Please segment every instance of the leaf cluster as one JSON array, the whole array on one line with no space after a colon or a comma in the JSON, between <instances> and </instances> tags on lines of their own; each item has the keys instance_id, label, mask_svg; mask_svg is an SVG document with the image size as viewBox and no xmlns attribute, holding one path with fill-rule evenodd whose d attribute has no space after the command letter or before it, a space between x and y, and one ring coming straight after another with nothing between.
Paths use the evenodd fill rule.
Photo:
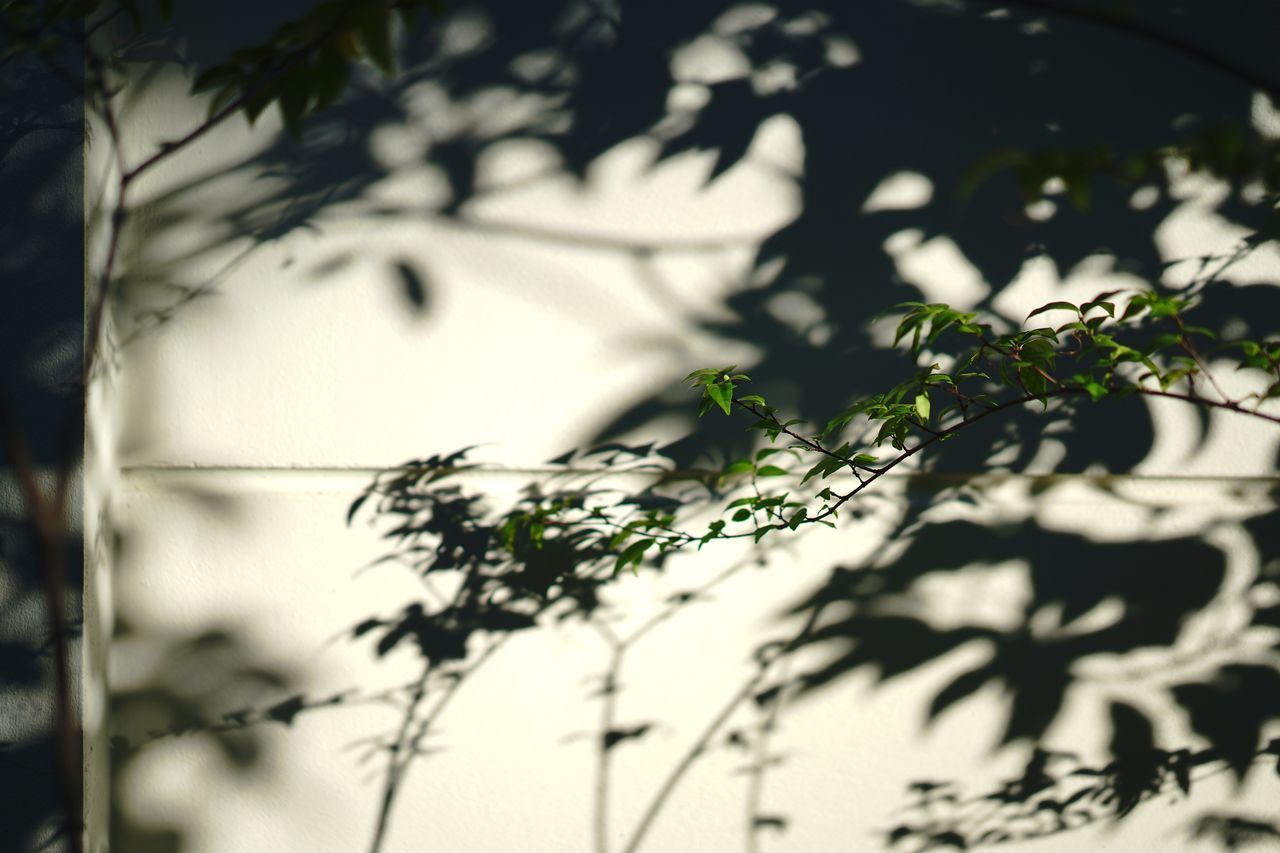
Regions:
<instances>
[{"instance_id":1,"label":"leaf cluster","mask_svg":"<svg viewBox=\"0 0 1280 853\"><path fill-rule=\"evenodd\" d=\"M1173 168L1205 173L1240 185L1256 182L1268 196L1280 193L1280 141L1267 137L1250 128L1229 124L1202 127L1176 144L1145 148L1125 153L1103 143L1080 148L1059 147L1040 149L1007 148L995 151L974 165L965 176L960 188L962 197L972 196L983 185L1002 172L1011 175L1024 202L1034 203L1059 190L1077 212L1087 213L1092 207L1097 179L1104 178L1129 187L1148 182L1162 183Z\"/></svg>"},{"instance_id":2,"label":"leaf cluster","mask_svg":"<svg viewBox=\"0 0 1280 853\"><path fill-rule=\"evenodd\" d=\"M326 0L298 18L281 26L262 44L234 52L225 61L203 71L193 83L192 94L212 93L208 114L213 117L228 109L242 111L251 123L272 104L277 104L287 129L297 137L304 118L335 103L346 88L353 63L365 61L387 76L396 74L395 33L398 25L412 30L424 10L436 15L444 14L443 0Z\"/></svg>"},{"instance_id":3,"label":"leaf cluster","mask_svg":"<svg viewBox=\"0 0 1280 853\"><path fill-rule=\"evenodd\" d=\"M896 465L982 419L1035 401L1042 405L1153 393L1277 420L1255 408L1262 398L1277 395L1280 342L1236 341L1218 346L1209 330L1186 324L1182 316L1194 303L1188 296L1147 291L1123 294L1115 290L1081 304L1053 302L1035 309L1026 319L1054 316L1067 322L998 334L972 312L961 312L942 304L903 303L894 338L917 360L926 354L953 364L947 371L935 360L885 392L852 403L833 416L821 430L805 429L800 419L786 419L760 395L739 393L751 379L733 366L698 369L685 380L700 392L699 415L716 408L728 415L737 410L753 417L747 428L762 431L770 443L752 455L730 461L700 480L710 498L722 494L729 498L718 516L697 532L684 529L681 513L693 504L674 501L656 508L630 497L611 502L587 493L517 509L501 523L501 540L511 559L524 559L529 549L544 548L549 536L584 547L580 559L609 559L612 573L637 568L650 556L722 539L750 537L757 543L774 531L815 523L832 525L845 505ZM1265 392L1237 400L1204 397L1195 383L1205 376L1204 352L1217 358L1235 356L1240 369L1265 370L1271 380ZM796 490L843 475L853 480L843 491L835 481L808 497ZM886 446L895 453L886 458L880 449Z\"/></svg>"}]
</instances>

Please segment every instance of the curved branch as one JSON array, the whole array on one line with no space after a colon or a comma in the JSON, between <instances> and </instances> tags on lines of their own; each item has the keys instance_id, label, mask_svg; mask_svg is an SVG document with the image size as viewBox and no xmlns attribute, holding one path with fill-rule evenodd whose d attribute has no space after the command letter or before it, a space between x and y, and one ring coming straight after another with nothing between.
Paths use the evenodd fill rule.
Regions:
<instances>
[{"instance_id":1,"label":"curved branch","mask_svg":"<svg viewBox=\"0 0 1280 853\"><path fill-rule=\"evenodd\" d=\"M1033 402L1046 402L1050 399L1088 394L1084 388L1072 386L1061 386L1057 389L1038 395L1028 394L988 407L972 417L961 421L943 430L937 431L878 468L872 469L869 477L859 479L858 485L848 492L837 496L835 502L820 512L801 521L796 525L820 522L836 514L841 507L897 466L935 444L992 415L1017 408ZM1236 402L1211 400L1197 395L1133 386L1108 386L1110 392L1174 399L1209 408L1221 409L1258 418L1280 426L1280 416L1247 408ZM802 440L811 447L851 465L852 461L831 452L816 443ZM754 531L724 535L718 538L729 539L742 538L755 535ZM789 527L786 523L779 522L769 526L779 530Z\"/></svg>"}]
</instances>

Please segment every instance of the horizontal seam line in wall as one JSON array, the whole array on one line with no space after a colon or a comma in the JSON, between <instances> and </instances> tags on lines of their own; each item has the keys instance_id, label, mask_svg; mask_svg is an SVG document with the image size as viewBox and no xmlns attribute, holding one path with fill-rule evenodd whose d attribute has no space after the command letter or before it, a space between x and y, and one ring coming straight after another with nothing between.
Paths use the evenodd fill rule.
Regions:
<instances>
[{"instance_id":1,"label":"horizontal seam line in wall","mask_svg":"<svg viewBox=\"0 0 1280 853\"><path fill-rule=\"evenodd\" d=\"M1085 480L1091 481L1132 480L1179 482L1220 482L1225 481L1262 484L1273 483L1280 485L1280 475L1199 475L1112 473L1038 473L986 471L980 472L924 472L897 471L886 473L884 477L944 480L985 479ZM373 467L369 466L290 466L145 464L122 466L119 472L125 476L160 474L209 474L362 475L370 477L399 470L413 470L406 466ZM604 467L595 468L541 467L502 467L479 464L450 472L534 476L608 474L650 476L660 472L648 470L621 470ZM683 469L663 473L695 475L712 473L705 469Z\"/></svg>"}]
</instances>

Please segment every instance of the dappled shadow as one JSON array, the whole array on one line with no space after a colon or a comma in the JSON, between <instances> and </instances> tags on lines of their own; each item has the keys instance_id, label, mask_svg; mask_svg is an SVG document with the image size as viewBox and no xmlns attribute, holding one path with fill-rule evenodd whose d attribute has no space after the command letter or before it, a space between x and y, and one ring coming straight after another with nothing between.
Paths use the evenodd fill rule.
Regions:
<instances>
[{"instance_id":1,"label":"dappled shadow","mask_svg":"<svg viewBox=\"0 0 1280 853\"><path fill-rule=\"evenodd\" d=\"M66 448L78 446L83 436L75 412L75 392L82 352L83 215L81 202L83 109L76 89L33 56L17 56L0 66L0 255L0 275L5 301L0 314L0 409L6 419L0 430L0 575L0 838L16 846L67 850L68 805L58 777L60 731L56 721L57 687L54 640L46 602L46 565L32 536L10 435L21 435L29 463L43 473L54 473L65 461ZM65 584L71 593L63 616L72 650L77 649L82 611L79 596L82 577L81 539L73 533L64 542ZM73 68L75 56L55 49L55 57ZM72 654L72 679L80 671Z\"/></svg>"},{"instance_id":2,"label":"dappled shadow","mask_svg":"<svg viewBox=\"0 0 1280 853\"><path fill-rule=\"evenodd\" d=\"M1195 536L1118 542L1044 527L1031 518L993 524L964 520L930 522L928 511L957 504L955 495L931 495L901 519L878 557L859 567L834 569L827 583L789 609L803 623L789 640L774 640L755 651L759 669L736 691L654 794L624 849L637 850L694 762L717 746L746 752L749 773L762 777L780 761L768 745L787 704L806 701L863 670L886 683L976 646L985 659L937 687L923 717L929 722L994 686L1007 706L1002 727L993 723L990 742L1033 746L1024 774L991 792L966 792L964 780L921 780L911 785L920 805L886 833L887 843L971 847L1046 836L1123 817L1145 801L1179 791L1187 797L1203 778L1226 772L1242 780L1256 764L1268 768L1280 748L1265 732L1280 715L1276 670L1257 661L1272 641L1274 565L1240 566L1241 557ZM400 781L451 699L512 634L570 618L593 624L611 654L593 699L602 705L596 804L597 837L608 838L613 750L666 726L660 718L622 724L616 713L627 653L741 569L741 564L673 598L637 627L620 634L609 624L616 607L600 595L616 576L609 512L630 505L687 509L718 496L704 476L691 488L666 489L661 472L636 493L600 474L567 473L530 488L505 511L465 476L473 467L458 454L414 462L379 479L352 507L353 514L372 508L391 550L385 560L422 574L427 595L394 614L354 625L352 637L371 636L377 658L403 643L414 642L424 668L398 740L386 742L390 763L379 838L390 817ZM1049 735L1076 686L1117 684L1117 697L1141 691L1181 710L1207 746L1160 744L1147 711L1120 699L1110 701L1110 762L1095 765ZM622 452L614 445L612 475L672 470L648 447ZM753 781L750 837L786 828L789 817L763 810ZM1276 516L1271 510L1238 524L1257 533L1264 548ZM729 725L733 716L754 707L761 717L758 727ZM1199 838L1237 825L1207 820L1193 824ZM770 558L762 551L752 561L766 566Z\"/></svg>"},{"instance_id":3,"label":"dappled shadow","mask_svg":"<svg viewBox=\"0 0 1280 853\"><path fill-rule=\"evenodd\" d=\"M637 138L652 145L645 168L706 151L710 186L747 161L767 125L791 128L803 157L772 168L798 198L796 215L764 237L714 318L696 318L694 332L759 353L749 370L758 389L787 411L821 424L846 400L884 389L914 368L871 317L901 300L948 301L1015 327L1034 305L1064 295L1089 298L1110 287L1191 286L1207 293L1198 321L1227 337L1273 335L1279 290L1249 261L1273 208L1258 182L1276 151L1250 124L1258 100L1247 87L1170 50L1083 21L1007 7L883 1L812 8L715 2L632 5L567 1L554 9L467 3L406 40L401 73L388 82L363 73L342 103L242 161L177 183L152 196L119 298L129 340L167 321L217 287L222 273L192 281L189 269L232 268L244 252L343 217L386 224L430 224L491 238L590 248L646 263L672 249L666 240L497 218L483 203L539 181L566 178L585 188L606 154ZM985 516L940 523L907 507L889 542L906 548L878 563L839 568L816 590L788 590L802 628L790 641L761 653L762 668L732 704L753 703L766 717L864 669L888 680L978 644L989 659L940 688L926 713L933 718L990 685L1002 685L1010 715L993 739L1038 749L1061 713L1084 659L1167 651L1174 679L1157 687L1210 745L1202 763L1244 774L1264 747L1264 728L1280 712L1280 679L1249 645L1225 662L1186 647L1189 625L1212 608L1247 610L1239 635L1275 625L1272 514L1235 525L1261 556L1257 578L1231 587L1226 553L1199 532L1158 537L1143 529L1124 543L1049 526L1037 515L998 525ZM411 645L421 658L422 678L403 690L403 726L375 746L388 757L375 848L384 834L405 772L448 697L508 636L560 618L594 619L615 549L601 529L510 526L446 479L462 456L414 461L375 484L373 509L390 519L395 554L423 576L428 591L350 627L378 659ZM1127 474L1147 458L1159 433L1151 409L1137 400L1020 412L925 459L926 473ZM1110 708L1116 766L1082 767L1110 780L1085 797L1115 815L1179 779L1182 745L1157 745L1143 713L1119 701ZM1251 45L1273 15L1258 4L1250 21L1227 26L1209 3L1173 10L1140 7L1141 18L1170 31L1240 36L1223 49L1265 68L1271 60ZM748 453L758 435L719 417L662 450L669 470L689 471L720 455ZM439 304L430 253L397 249L376 258L407 311L425 317ZM670 376L670 384L622 411L606 410L596 440L637 434L691 407ZM966 611L938 621L935 596L982 597L975 567L1002 566L1021 597L985 622ZM624 744L641 744L662 722L620 723L608 715L595 740L601 758L599 814L608 806L608 757ZM1006 800L1043 816L1050 776L1041 750ZM540 483L523 496L523 510L584 508L590 488ZM1245 241L1204 247L1173 227L1190 200L1202 199L1202 219ZM361 248L306 258L303 278L322 284L363 260ZM1159 162L1160 150L1188 144L1221 183L1211 187ZM509 143L532 145L538 169L496 178L490 159ZM601 632L612 657L598 697L608 707L626 650L642 637ZM211 208L199 193L232 175L250 179L245 197ZM166 725L217 730L223 723L179 702ZM995 815L964 842L998 841L1018 816ZM960 831L953 821L897 835L940 845ZM786 829L788 817L754 809L750 836ZM175 56L198 67L219 52L191 37ZM1210 418L1198 418L1186 459L1210 445ZM783 667L794 654L830 653L824 668ZM645 491L640 497L672 510L692 497ZM756 749L768 736L764 725L730 746ZM626 453L590 462L614 470L638 461ZM383 190L403 178L420 182L409 198ZM647 266L660 302L673 291L660 273ZM393 157L379 141L391 127L403 137ZM1023 497L1030 510L1051 491L1034 485ZM165 255L173 233L201 237ZM763 775L769 752L761 746L753 766ZM687 761L724 733L715 727ZM1270 458L1249 471L1273 476ZM170 833L156 849L179 849ZM654 800L660 810L675 781Z\"/></svg>"},{"instance_id":4,"label":"dappled shadow","mask_svg":"<svg viewBox=\"0 0 1280 853\"><path fill-rule=\"evenodd\" d=\"M113 643L125 671L116 675L119 682L113 691L108 712L111 720L109 781L113 794L109 823L111 847L148 853L177 853L188 848L189 827L140 817L129 809L129 791L143 758L154 755L175 738L210 743L227 768L245 778L259 771L267 758L258 726L274 722L288 726L301 710L330 703L309 703L299 694L266 706L262 697L282 695L288 686L287 675L276 668L254 662L255 655L233 629L214 627L186 636L168 638L133 629L125 619L117 619ZM152 671L141 673L132 670L148 661L153 661Z\"/></svg>"},{"instance_id":5,"label":"dappled shadow","mask_svg":"<svg viewBox=\"0 0 1280 853\"><path fill-rule=\"evenodd\" d=\"M795 676L802 696L865 668L879 681L890 681L974 643L983 650L985 660L939 687L925 713L929 722L988 687L998 687L1008 711L997 742L1028 742L1037 746L1022 777L993 792L974 795L961 780L920 780L911 787L918 802L908 821L890 830L890 843L913 839L920 847L971 847L1043 836L1126 815L1144 801L1176 790L1190 796L1194 781L1226 770L1242 780L1260 760L1265 769L1280 745L1264 733L1280 715L1280 673L1263 660L1273 640L1274 601L1253 591L1275 589L1271 571L1258 567L1247 586L1227 587L1227 555L1199 537L1107 543L1043 528L1033 521L992 525L953 520L907 531L908 547L885 565L835 569L828 583L793 609L817 624L797 649L816 644L829 662ZM1053 741L1053 752L1041 748L1076 684L1115 683L1119 697L1135 687L1184 712L1192 730L1209 746L1172 749L1155 739L1149 713L1119 700L1110 705L1112 763L1094 767L1067 751L1073 745ZM1241 525L1257 531L1275 528L1275 511L1260 514ZM1212 839L1214 825L1199 824L1198 834ZM1205 632L1206 619L1216 615L1221 627Z\"/></svg>"},{"instance_id":6,"label":"dappled shadow","mask_svg":"<svg viewBox=\"0 0 1280 853\"><path fill-rule=\"evenodd\" d=\"M797 676L808 691L864 667L870 667L879 679L888 680L975 642L990 652L987 661L960 675L936 694L927 712L931 719L991 683L1002 685L1010 707L1002 741L1040 738L1058 715L1080 659L1096 654L1121 655L1145 648L1172 648L1189 618L1208 607L1219 593L1226 573L1223 553L1196 538L1110 543L1045 529L1032 521L1009 525L956 522L929 524L910 537L907 549L884 567L836 568L829 583L795 607L796 614L813 611L819 624L800 647L817 644L836 649L831 661L822 668ZM1015 574L1003 608L982 590L979 567L1007 567ZM949 610L940 625L933 610L940 606ZM841 618L824 618L827 608L846 614ZM1153 583L1151 566L1160 566L1160 582Z\"/></svg>"}]
</instances>

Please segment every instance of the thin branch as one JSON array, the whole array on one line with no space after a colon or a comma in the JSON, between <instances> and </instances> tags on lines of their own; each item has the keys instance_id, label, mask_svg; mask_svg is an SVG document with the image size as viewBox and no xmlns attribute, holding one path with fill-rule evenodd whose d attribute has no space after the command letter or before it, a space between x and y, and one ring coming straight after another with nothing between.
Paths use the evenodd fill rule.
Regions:
<instances>
[{"instance_id":1,"label":"thin branch","mask_svg":"<svg viewBox=\"0 0 1280 853\"><path fill-rule=\"evenodd\" d=\"M707 725L668 775L646 808L622 853L636 853L668 800L696 760L705 753L711 741L740 705L754 694L763 681L768 670L766 665L746 682L725 704Z\"/></svg>"},{"instance_id":2,"label":"thin branch","mask_svg":"<svg viewBox=\"0 0 1280 853\"><path fill-rule=\"evenodd\" d=\"M425 699L428 681L434 669L433 663L428 659L424 664L423 671L411 695L411 699L395 741L389 749L388 764L376 825L370 848L370 853L380 853L389 824L390 815L408 760L401 755L408 751L411 744L413 723L418 708Z\"/></svg>"},{"instance_id":3,"label":"thin branch","mask_svg":"<svg viewBox=\"0 0 1280 853\"><path fill-rule=\"evenodd\" d=\"M1185 326L1180 316L1174 314L1172 318L1179 332L1178 341L1179 346L1190 356L1200 371L1207 379L1223 402L1231 403L1231 399L1221 387L1202 359L1197 349L1187 334Z\"/></svg>"},{"instance_id":4,"label":"thin branch","mask_svg":"<svg viewBox=\"0 0 1280 853\"><path fill-rule=\"evenodd\" d=\"M1058 389L1041 394L1027 394L989 407L970 418L960 421L945 429L935 432L928 438L908 449L878 468L849 492L836 496L837 500L820 512L803 520L799 524L820 522L837 513L839 508L897 466L931 446L992 415L1020 407L1033 402L1043 402L1060 397L1077 396L1088 393L1081 387L1059 385ZM1110 392L1174 399L1210 408L1221 409L1258 418L1280 425L1280 417L1245 407L1233 401L1216 401L1196 395L1136 386L1113 386L1106 388ZM753 536L754 532L721 535L717 538L732 539ZM772 525L773 529L782 529L789 526L782 522ZM848 463L852 461L838 455L827 453Z\"/></svg>"},{"instance_id":5,"label":"thin branch","mask_svg":"<svg viewBox=\"0 0 1280 853\"><path fill-rule=\"evenodd\" d=\"M1254 409L1247 408L1239 403L1229 400L1219 402L1202 397L1198 395L1181 393L1148 388L1139 388L1136 393L1147 396L1170 398L1206 407L1226 410L1254 417L1280 425L1280 416L1274 415Z\"/></svg>"},{"instance_id":6,"label":"thin branch","mask_svg":"<svg viewBox=\"0 0 1280 853\"><path fill-rule=\"evenodd\" d=\"M852 469L859 469L871 473L877 472L876 468L858 463L851 459L839 455L822 446L818 441L806 438L787 427L773 418L762 413L754 405L746 404L734 399L733 403L761 419L773 419L781 433L799 442L809 449L840 461Z\"/></svg>"},{"instance_id":7,"label":"thin branch","mask_svg":"<svg viewBox=\"0 0 1280 853\"><path fill-rule=\"evenodd\" d=\"M161 144L156 152L125 174L130 181L201 138L224 121L243 109L250 101L263 95L277 82L310 56L319 46L339 32L356 5L350 4L336 15L330 26L302 45L289 52L275 68L210 117L181 137Z\"/></svg>"},{"instance_id":8,"label":"thin branch","mask_svg":"<svg viewBox=\"0 0 1280 853\"><path fill-rule=\"evenodd\" d=\"M665 779L646 808L622 853L636 853L665 805L696 760L706 752L712 740L742 703L753 696L777 661L781 660L809 636L817 622L819 613L816 609L806 620L802 627L770 656L758 658L760 668L730 698L702 731Z\"/></svg>"}]
</instances>

